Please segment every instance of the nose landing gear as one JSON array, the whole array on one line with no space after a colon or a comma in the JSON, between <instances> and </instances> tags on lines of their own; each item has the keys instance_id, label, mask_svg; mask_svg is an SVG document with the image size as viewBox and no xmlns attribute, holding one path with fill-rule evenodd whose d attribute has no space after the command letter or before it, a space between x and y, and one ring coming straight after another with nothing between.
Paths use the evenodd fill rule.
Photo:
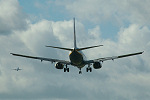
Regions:
<instances>
[{"instance_id":1,"label":"nose landing gear","mask_svg":"<svg viewBox=\"0 0 150 100\"><path fill-rule=\"evenodd\" d=\"M82 74L81 67L79 73L80 74Z\"/></svg>"}]
</instances>

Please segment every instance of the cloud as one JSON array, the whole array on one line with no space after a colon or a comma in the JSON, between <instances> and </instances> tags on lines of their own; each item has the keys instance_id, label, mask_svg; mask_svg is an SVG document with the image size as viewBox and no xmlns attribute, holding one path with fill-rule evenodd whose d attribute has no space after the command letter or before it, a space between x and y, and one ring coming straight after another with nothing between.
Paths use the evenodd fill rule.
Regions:
<instances>
[{"instance_id":1,"label":"cloud","mask_svg":"<svg viewBox=\"0 0 150 100\"><path fill-rule=\"evenodd\" d=\"M63 70L58 70L54 68L54 64L47 62L41 62L37 60L15 57L9 54L10 52L24 54L33 56L37 56L62 59L68 60L68 52L50 48L46 48L45 45L50 45L66 47L73 48L73 20L56 21L52 21L44 19L34 23L27 22L26 24L28 27L23 30L12 28L8 31L9 35L1 35L0 38L1 49L0 52L1 57L0 58L0 99L6 100L13 99L19 99L23 100L27 99L31 100L38 99L46 100L50 99L59 100L71 100L69 99L77 100L75 99L89 100L94 99L99 100L100 97L104 100L122 100L137 99L135 100L147 99L150 97L149 88L150 81L149 76L150 69L149 66L150 56L149 52L150 48L149 37L150 30L148 26L134 23L129 25L128 27L121 27L118 33L117 38L119 38L115 41L108 39L103 39L101 36L101 27L97 25L90 29L86 30L85 25L79 20L76 21L76 31L78 43L77 43L79 47L89 46L102 44L105 46L98 48L96 48L84 51L84 52L88 59L92 59L101 57L114 56L129 53L138 52L144 50L144 54L132 57L120 59L114 61L108 61L103 63L103 67L99 70L95 70L91 73L86 73L85 68L82 69L83 73L82 76L78 74L78 69L74 67L70 66L70 73L64 73ZM18 66L24 70L17 72L10 69L15 68ZM25 20L25 18L19 21ZM4 25L1 22L0 25ZM12 19L13 21L16 19Z\"/></svg>"},{"instance_id":2,"label":"cloud","mask_svg":"<svg viewBox=\"0 0 150 100\"><path fill-rule=\"evenodd\" d=\"M147 55L141 55L137 57L126 58L119 60L115 60L115 62L104 62L102 69L98 70L93 70L93 73L86 73L84 67L82 70L84 75L77 75L79 69L70 67L70 73L64 73L63 70L58 70L53 67L55 66L45 62L41 63L40 61L10 56L7 54L9 50L6 49L2 58L1 57L2 67L2 72L1 79L5 88L2 88L1 93L3 99L8 98L14 98L35 99L39 98L52 99L80 99L86 97L87 100L92 98L96 99L101 97L104 99L109 99L114 100L111 98L120 99L125 99L125 100L130 98L138 100L138 97L142 98L141 94L145 94L146 97L150 97L147 93L149 89L146 89L149 84L149 79L148 81L149 74L144 70L137 69L140 68L146 69L149 73L150 69L145 66L150 64L143 59L145 57L149 59ZM68 54L62 53L66 51L55 51L55 49L47 48L44 47L45 44L50 43L57 45L67 46L67 44L69 48L72 43L65 44L70 41L73 34L71 26L73 21L63 21L55 22L46 20L42 20L34 24L30 24L28 30L20 32L17 31L13 34L4 38L3 40L1 36L1 41L4 41L6 38L15 42L9 43L3 42L6 47L12 48L11 51L18 53L31 55L51 57L54 58L66 59L67 55ZM105 46L98 48L85 51L86 56L89 58L96 58L101 57L118 55L131 52L143 50L143 48L149 48L149 47L142 45L148 41L144 38L150 34L146 34L150 31L145 27L141 27L137 25L132 25L127 28L121 29L118 36L118 41L115 42L111 40L103 40L102 43ZM94 29L89 29L86 39L87 39L87 43L83 42L85 41L82 36L78 38L80 46L85 45L92 45L99 42L100 36L100 29L97 25ZM16 65L22 65L19 67L23 67L23 71L17 73L7 69ZM82 29L76 29L78 30L86 30L81 27L77 27ZM77 21L77 25L81 25L83 24ZM139 36L142 31L144 37ZM140 37L141 41L135 41ZM141 80L144 83L139 84ZM7 93L11 94L6 97ZM70 37L69 41L66 37ZM141 88L143 88L142 92L140 92ZM15 87L15 94L13 91ZM77 36L79 34L77 30ZM17 37L20 40L16 40ZM140 44L141 48L138 48ZM134 38L131 37L134 36ZM128 49L125 48L128 47ZM141 65L144 64L144 66Z\"/></svg>"},{"instance_id":3,"label":"cloud","mask_svg":"<svg viewBox=\"0 0 150 100\"><path fill-rule=\"evenodd\" d=\"M150 19L150 13L149 15L150 10L148 9L150 5L150 1L146 0L142 1L138 0L131 0L133 1L127 0L123 0L121 3L119 0L115 0L111 1L107 0L103 1L104 0L91 0L93 1L87 0L81 0L71 1L69 2L65 0L63 1L57 1L56 4L64 6L68 12L77 17L83 20L87 20L98 24L98 23L109 20L113 21L113 23L119 24L123 25L129 23L133 23L145 25L150 25L149 23Z\"/></svg>"},{"instance_id":4,"label":"cloud","mask_svg":"<svg viewBox=\"0 0 150 100\"><path fill-rule=\"evenodd\" d=\"M0 26L0 34L2 35L6 35L15 30L24 30L27 26L27 15L21 10L21 6L19 4L17 0L0 0L0 23L1 23Z\"/></svg>"}]
</instances>

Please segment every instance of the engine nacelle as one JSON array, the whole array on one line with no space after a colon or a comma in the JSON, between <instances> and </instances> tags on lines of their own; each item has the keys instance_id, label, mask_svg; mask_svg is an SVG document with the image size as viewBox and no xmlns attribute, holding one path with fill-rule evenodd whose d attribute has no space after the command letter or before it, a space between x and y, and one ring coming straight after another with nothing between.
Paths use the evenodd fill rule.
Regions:
<instances>
[{"instance_id":1,"label":"engine nacelle","mask_svg":"<svg viewBox=\"0 0 150 100\"><path fill-rule=\"evenodd\" d=\"M63 69L64 67L64 65L60 63L56 63L55 66L57 69Z\"/></svg>"},{"instance_id":2,"label":"engine nacelle","mask_svg":"<svg viewBox=\"0 0 150 100\"><path fill-rule=\"evenodd\" d=\"M94 69L100 69L102 66L103 65L99 62L95 62L93 65Z\"/></svg>"}]
</instances>

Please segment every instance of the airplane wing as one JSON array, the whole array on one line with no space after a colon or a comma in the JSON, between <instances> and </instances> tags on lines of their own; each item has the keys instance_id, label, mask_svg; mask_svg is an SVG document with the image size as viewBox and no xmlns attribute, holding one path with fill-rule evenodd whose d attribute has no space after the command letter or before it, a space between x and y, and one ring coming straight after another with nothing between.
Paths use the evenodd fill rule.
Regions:
<instances>
[{"instance_id":1,"label":"airplane wing","mask_svg":"<svg viewBox=\"0 0 150 100\"><path fill-rule=\"evenodd\" d=\"M53 63L54 62L58 62L62 64L65 64L70 65L71 63L71 62L63 60L53 59L49 58L37 57L30 56L18 54L13 53L9 53L15 56L25 57L26 58L37 59L43 61L49 61Z\"/></svg>"},{"instance_id":2,"label":"airplane wing","mask_svg":"<svg viewBox=\"0 0 150 100\"><path fill-rule=\"evenodd\" d=\"M140 52L136 53L133 53L124 55L116 56L108 57L100 58L92 60L86 61L87 64L97 62L103 62L104 61L117 59L131 56L142 54L144 52Z\"/></svg>"}]
</instances>

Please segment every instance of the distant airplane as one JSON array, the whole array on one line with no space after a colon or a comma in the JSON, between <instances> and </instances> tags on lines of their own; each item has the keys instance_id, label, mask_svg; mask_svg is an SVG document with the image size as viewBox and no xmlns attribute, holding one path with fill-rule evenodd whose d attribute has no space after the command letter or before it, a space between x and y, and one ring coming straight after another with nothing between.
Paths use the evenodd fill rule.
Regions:
<instances>
[{"instance_id":1,"label":"distant airplane","mask_svg":"<svg viewBox=\"0 0 150 100\"><path fill-rule=\"evenodd\" d=\"M89 65L88 66L86 69L87 73L88 71L92 72L92 67L91 69L90 65L93 64L93 68L96 69L100 69L102 66L102 64L101 64L103 61L112 60L125 57L137 55L144 53L142 52L133 53L119 56L117 56L107 57L95 59L93 60L86 60L84 54L83 55L82 50L84 50L97 47L103 46L104 45L90 46L91 47L78 48L76 43L76 39L75 24L75 17L74 20L74 47L73 49L69 48L58 47L54 46L45 46L48 47L54 48L70 51L71 53L69 55L70 61L61 60L57 59L46 58L40 57L36 57L24 55L12 53L9 53L15 56L26 57L26 58L37 59L43 61L49 61L53 63L54 62L56 62L55 67L58 69L64 69L64 72L69 72L69 67L68 69L67 65L71 65L76 67L79 68L79 74L83 73L81 71L81 70L85 65ZM64 66L65 64L65 68Z\"/></svg>"},{"instance_id":2,"label":"distant airplane","mask_svg":"<svg viewBox=\"0 0 150 100\"><path fill-rule=\"evenodd\" d=\"M19 68L19 67L15 69L11 69L13 70L17 70L15 71L23 70Z\"/></svg>"}]
</instances>

